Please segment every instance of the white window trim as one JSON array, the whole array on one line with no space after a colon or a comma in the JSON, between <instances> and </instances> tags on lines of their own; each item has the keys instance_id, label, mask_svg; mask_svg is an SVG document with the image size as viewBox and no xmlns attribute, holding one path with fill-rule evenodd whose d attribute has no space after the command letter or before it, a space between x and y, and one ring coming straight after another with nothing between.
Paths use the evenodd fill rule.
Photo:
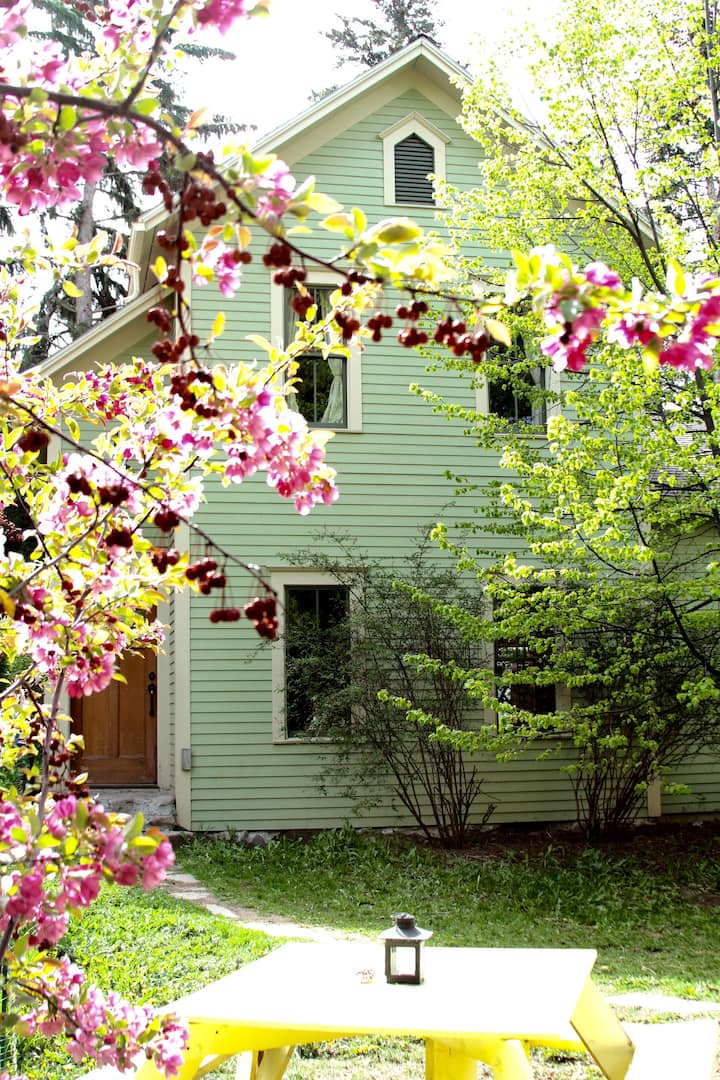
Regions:
<instances>
[{"instance_id":1,"label":"white window trim","mask_svg":"<svg viewBox=\"0 0 720 1080\"><path fill-rule=\"evenodd\" d=\"M272 678L272 744L293 745L304 745L330 742L327 738L307 736L288 736L286 732L285 709L285 645L284 641L285 627L284 593L286 586L341 586L345 584L331 574L310 569L271 571L270 584L279 596L278 613L278 635L272 646L271 664Z\"/></svg>"},{"instance_id":2,"label":"white window trim","mask_svg":"<svg viewBox=\"0 0 720 1080\"><path fill-rule=\"evenodd\" d=\"M444 181L446 177L446 145L451 140L442 131L423 118L419 113L413 112L379 134L383 144L384 204L391 206L422 206L427 208L429 204L398 202L395 196L395 146L410 135L415 134L431 146L434 152L434 166L433 177L439 181ZM433 205L438 206L437 199Z\"/></svg>"},{"instance_id":3,"label":"white window trim","mask_svg":"<svg viewBox=\"0 0 720 1080\"><path fill-rule=\"evenodd\" d=\"M349 346L350 356L347 362L347 426L339 427L328 425L322 425L340 434L347 432L362 432L362 350L354 340ZM284 348L284 325L285 293L290 291L281 286L271 282L270 309L270 318L271 340L280 348ZM321 286L332 285L338 288L342 281L338 276L330 271L317 270L311 272L306 285L311 286L316 285Z\"/></svg>"}]
</instances>

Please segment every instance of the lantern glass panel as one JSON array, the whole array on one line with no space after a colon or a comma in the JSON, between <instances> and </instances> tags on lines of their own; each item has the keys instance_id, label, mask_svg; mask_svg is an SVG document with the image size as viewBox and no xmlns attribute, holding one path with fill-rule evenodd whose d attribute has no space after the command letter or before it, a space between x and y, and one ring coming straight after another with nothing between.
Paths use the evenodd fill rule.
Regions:
<instances>
[{"instance_id":1,"label":"lantern glass panel","mask_svg":"<svg viewBox=\"0 0 720 1080\"><path fill-rule=\"evenodd\" d=\"M394 943L390 946L390 971L392 976L417 977L418 973L418 947L413 943L406 945Z\"/></svg>"}]
</instances>

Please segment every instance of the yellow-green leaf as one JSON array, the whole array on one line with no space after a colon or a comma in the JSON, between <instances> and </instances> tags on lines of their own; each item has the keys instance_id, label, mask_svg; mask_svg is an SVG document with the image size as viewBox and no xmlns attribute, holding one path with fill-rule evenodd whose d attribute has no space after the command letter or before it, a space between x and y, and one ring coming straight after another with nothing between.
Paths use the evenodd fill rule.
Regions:
<instances>
[{"instance_id":1,"label":"yellow-green leaf","mask_svg":"<svg viewBox=\"0 0 720 1080\"><path fill-rule=\"evenodd\" d=\"M374 235L374 239L381 244L396 244L405 243L418 238L421 234L421 229L416 225L408 220L400 220L388 222L380 225Z\"/></svg>"},{"instance_id":2,"label":"yellow-green leaf","mask_svg":"<svg viewBox=\"0 0 720 1080\"><path fill-rule=\"evenodd\" d=\"M196 154L191 152L176 156L174 163L178 170L182 172L189 172L195 167L197 160Z\"/></svg>"},{"instance_id":3,"label":"yellow-green leaf","mask_svg":"<svg viewBox=\"0 0 720 1080\"><path fill-rule=\"evenodd\" d=\"M143 116L150 115L157 108L158 102L156 98L146 98L134 103L133 110L137 113Z\"/></svg>"},{"instance_id":4,"label":"yellow-green leaf","mask_svg":"<svg viewBox=\"0 0 720 1080\"><path fill-rule=\"evenodd\" d=\"M219 337L224 331L226 319L224 312L220 311L217 314L213 323L212 330L212 334L213 338Z\"/></svg>"},{"instance_id":5,"label":"yellow-green leaf","mask_svg":"<svg viewBox=\"0 0 720 1080\"><path fill-rule=\"evenodd\" d=\"M160 282L164 282L167 277L168 269L166 261L162 256L158 256L152 268L156 277Z\"/></svg>"},{"instance_id":6,"label":"yellow-green leaf","mask_svg":"<svg viewBox=\"0 0 720 1080\"><path fill-rule=\"evenodd\" d=\"M354 221L351 215L344 213L339 213L328 216L323 220L322 225L330 231L337 232L344 232L348 231L352 232L354 229Z\"/></svg>"},{"instance_id":7,"label":"yellow-green leaf","mask_svg":"<svg viewBox=\"0 0 720 1080\"><path fill-rule=\"evenodd\" d=\"M510 330L506 324L494 319L487 319L485 325L488 332L493 339L510 348L512 344L512 338Z\"/></svg>"},{"instance_id":8,"label":"yellow-green leaf","mask_svg":"<svg viewBox=\"0 0 720 1080\"><path fill-rule=\"evenodd\" d=\"M68 105L61 106L58 116L58 125L61 130L68 131L74 127L77 121L77 112L75 108Z\"/></svg>"},{"instance_id":9,"label":"yellow-green leaf","mask_svg":"<svg viewBox=\"0 0 720 1080\"><path fill-rule=\"evenodd\" d=\"M333 214L343 209L342 205L330 196L320 192L314 192L307 197L306 202L310 209L320 214Z\"/></svg>"},{"instance_id":10,"label":"yellow-green leaf","mask_svg":"<svg viewBox=\"0 0 720 1080\"><path fill-rule=\"evenodd\" d=\"M84 295L83 289L82 291L73 281L67 280L63 282L63 290L70 298L78 298Z\"/></svg>"}]
</instances>

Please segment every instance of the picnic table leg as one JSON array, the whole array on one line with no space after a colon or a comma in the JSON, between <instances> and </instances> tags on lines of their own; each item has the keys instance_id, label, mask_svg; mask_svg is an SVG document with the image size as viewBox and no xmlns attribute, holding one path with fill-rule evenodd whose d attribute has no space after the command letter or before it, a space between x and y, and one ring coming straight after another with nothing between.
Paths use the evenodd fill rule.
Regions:
<instances>
[{"instance_id":1,"label":"picnic table leg","mask_svg":"<svg viewBox=\"0 0 720 1080\"><path fill-rule=\"evenodd\" d=\"M571 1024L603 1073L607 1080L624 1080L632 1061L634 1050L633 1044L599 989L589 977L586 983L571 1019Z\"/></svg>"},{"instance_id":2,"label":"picnic table leg","mask_svg":"<svg viewBox=\"0 0 720 1080\"><path fill-rule=\"evenodd\" d=\"M496 1080L532 1080L533 1072L528 1052L524 1044L518 1040L502 1040L499 1044L495 1060L490 1063Z\"/></svg>"},{"instance_id":3,"label":"picnic table leg","mask_svg":"<svg viewBox=\"0 0 720 1080\"><path fill-rule=\"evenodd\" d=\"M284 1046L268 1050L248 1051L238 1054L236 1069L236 1080L281 1080L284 1074L295 1047L291 1046Z\"/></svg>"},{"instance_id":4,"label":"picnic table leg","mask_svg":"<svg viewBox=\"0 0 720 1080\"><path fill-rule=\"evenodd\" d=\"M426 1039L426 1080L476 1080L478 1061L482 1061L492 1068L495 1080L532 1080L533 1074L528 1052L524 1044L518 1040L495 1039L484 1040L480 1043L473 1039L474 1054L470 1054L460 1048Z\"/></svg>"},{"instance_id":5,"label":"picnic table leg","mask_svg":"<svg viewBox=\"0 0 720 1080\"><path fill-rule=\"evenodd\" d=\"M478 1062L476 1058L462 1051L427 1038L426 1043L426 1065L425 1076L426 1080L476 1080Z\"/></svg>"}]
</instances>

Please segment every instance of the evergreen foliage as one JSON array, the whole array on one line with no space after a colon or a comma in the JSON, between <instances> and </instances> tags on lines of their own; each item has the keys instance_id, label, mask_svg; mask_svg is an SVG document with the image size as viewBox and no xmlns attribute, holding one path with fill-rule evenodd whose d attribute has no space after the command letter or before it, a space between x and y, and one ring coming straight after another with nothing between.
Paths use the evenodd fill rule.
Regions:
<instances>
[{"instance_id":1,"label":"evergreen foliage","mask_svg":"<svg viewBox=\"0 0 720 1080\"><path fill-rule=\"evenodd\" d=\"M324 32L324 36L332 43L337 53L336 68L348 63L370 68L381 62L420 36L426 36L435 46L440 47L439 32L444 25L435 12L436 0L377 0L378 20L353 16L337 15L341 25ZM311 94L312 101L320 100L338 88L336 84Z\"/></svg>"}]
</instances>

